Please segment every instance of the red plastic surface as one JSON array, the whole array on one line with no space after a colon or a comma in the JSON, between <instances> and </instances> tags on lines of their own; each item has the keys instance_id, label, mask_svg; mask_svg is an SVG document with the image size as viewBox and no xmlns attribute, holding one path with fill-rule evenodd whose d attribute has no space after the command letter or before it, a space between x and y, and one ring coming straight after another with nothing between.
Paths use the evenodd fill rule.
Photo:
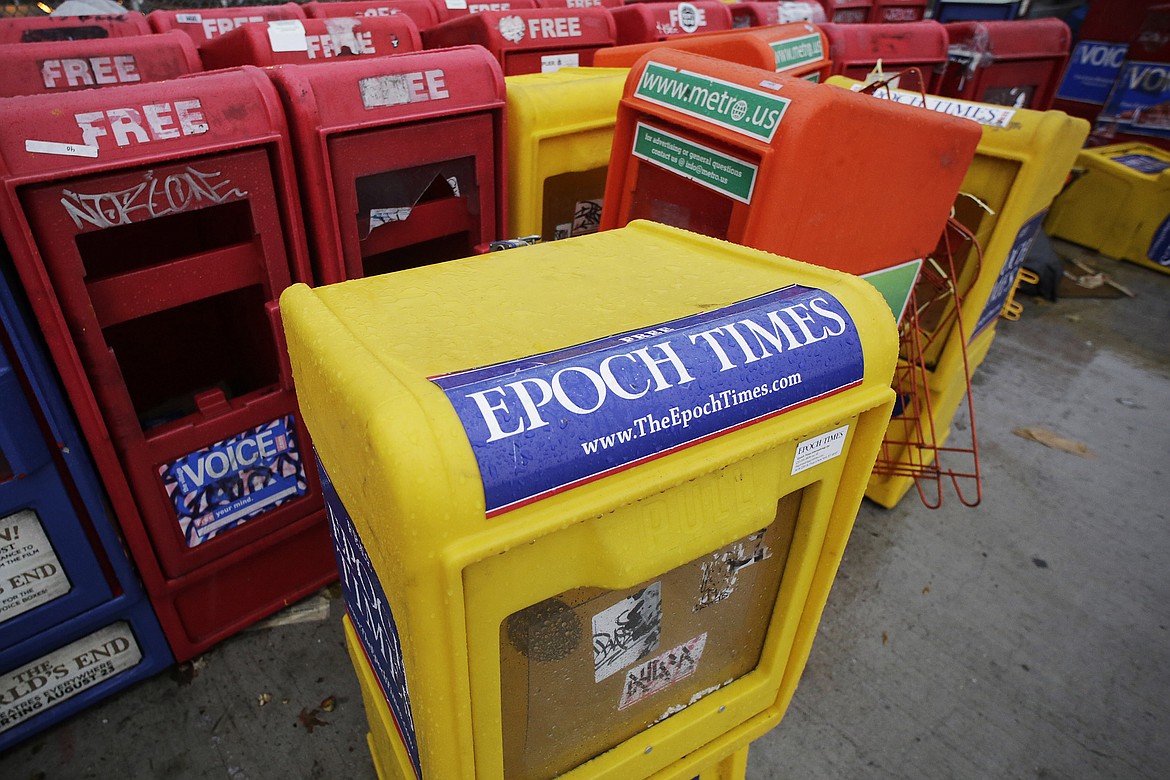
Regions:
<instances>
[{"instance_id":1,"label":"red plastic surface","mask_svg":"<svg viewBox=\"0 0 1170 780\"><path fill-rule=\"evenodd\" d=\"M301 6L309 18L322 18L355 16L362 17L388 17L401 14L408 16L413 20L420 31L439 23L441 19L431 0L341 0L337 2L320 2L314 0Z\"/></svg>"},{"instance_id":2,"label":"red plastic surface","mask_svg":"<svg viewBox=\"0 0 1170 780\"><path fill-rule=\"evenodd\" d=\"M625 4L620 0L536 0L536 7L541 8L587 8L591 7L612 8L619 7Z\"/></svg>"},{"instance_id":3,"label":"red plastic surface","mask_svg":"<svg viewBox=\"0 0 1170 780\"><path fill-rule=\"evenodd\" d=\"M34 43L0 45L0 97L62 92L132 83L142 83L166 80L202 70L200 59L190 38L177 32L160 35Z\"/></svg>"},{"instance_id":4,"label":"red plastic surface","mask_svg":"<svg viewBox=\"0 0 1170 780\"><path fill-rule=\"evenodd\" d=\"M0 137L1 229L159 619L178 658L188 658L259 617L305 595L335 577L311 447L295 404L275 299L286 285L309 278L283 113L275 90L260 69L245 68L190 76L163 83L0 100L0 117L9 131ZM180 458L291 415L306 491L191 546L159 470Z\"/></svg>"},{"instance_id":5,"label":"red plastic surface","mask_svg":"<svg viewBox=\"0 0 1170 780\"><path fill-rule=\"evenodd\" d=\"M870 16L873 0L820 0L829 22L840 24L851 24L866 23Z\"/></svg>"},{"instance_id":6,"label":"red plastic surface","mask_svg":"<svg viewBox=\"0 0 1170 780\"><path fill-rule=\"evenodd\" d=\"M1068 26L1056 17L1029 20L960 22L945 25L950 43L950 60L935 88L940 95L1037 110L1046 110L1050 108L1069 56L1071 36Z\"/></svg>"},{"instance_id":7,"label":"red plastic surface","mask_svg":"<svg viewBox=\"0 0 1170 780\"><path fill-rule=\"evenodd\" d=\"M536 0L431 0L433 6L441 21L447 21L464 16L477 14L485 11L496 12L502 12L537 8Z\"/></svg>"},{"instance_id":8,"label":"red plastic surface","mask_svg":"<svg viewBox=\"0 0 1170 780\"><path fill-rule=\"evenodd\" d=\"M893 23L918 21L924 19L929 0L874 0L868 19L869 23Z\"/></svg>"},{"instance_id":9,"label":"red plastic surface","mask_svg":"<svg viewBox=\"0 0 1170 780\"><path fill-rule=\"evenodd\" d=\"M120 15L68 16L28 16L0 18L0 44L62 41L147 35L152 32L145 15L133 11Z\"/></svg>"},{"instance_id":10,"label":"red plastic surface","mask_svg":"<svg viewBox=\"0 0 1170 780\"><path fill-rule=\"evenodd\" d=\"M199 48L207 41L225 34L242 25L278 20L305 19L305 14L298 4L290 2L279 5L242 6L219 8L201 8L186 10L154 10L147 17L154 32L176 30L187 33Z\"/></svg>"},{"instance_id":11,"label":"red plastic surface","mask_svg":"<svg viewBox=\"0 0 1170 780\"><path fill-rule=\"evenodd\" d=\"M842 75L863 82L881 59L883 72L894 73L916 66L921 70L924 82L920 84L909 73L900 80L898 87L911 90L924 89L930 92L936 72L946 64L948 55L948 42L945 25L925 19L924 21L893 24L827 24L820 26L829 42L834 75Z\"/></svg>"},{"instance_id":12,"label":"red plastic surface","mask_svg":"<svg viewBox=\"0 0 1170 780\"><path fill-rule=\"evenodd\" d=\"M416 51L422 48L418 28L409 16L400 14L388 17L357 17L351 16L245 25L204 44L201 53L207 69L234 67L247 64L262 66L324 63L341 57L364 56L381 56ZM301 24L299 31L287 29L289 24Z\"/></svg>"},{"instance_id":13,"label":"red plastic surface","mask_svg":"<svg viewBox=\"0 0 1170 780\"><path fill-rule=\"evenodd\" d=\"M827 21L823 7L813 0L785 2L770 0L766 2L750 1L733 3L728 6L732 15L733 27L737 29L741 28L767 26L798 22L806 22L819 24Z\"/></svg>"},{"instance_id":14,"label":"red plastic surface","mask_svg":"<svg viewBox=\"0 0 1170 780\"><path fill-rule=\"evenodd\" d=\"M733 29L732 16L728 6L716 0L700 0L696 2L639 2L610 10L616 29L616 41L618 45L645 43L664 40L670 37L706 32Z\"/></svg>"},{"instance_id":15,"label":"red plastic surface","mask_svg":"<svg viewBox=\"0 0 1170 780\"><path fill-rule=\"evenodd\" d=\"M1148 10L1165 0L1109 0L1105 2L1098 1L1089 4L1087 13L1079 31L1079 40L1088 41L1103 41L1119 43L1128 43L1140 32Z\"/></svg>"},{"instance_id":16,"label":"red plastic surface","mask_svg":"<svg viewBox=\"0 0 1170 780\"><path fill-rule=\"evenodd\" d=\"M594 52L603 47L613 46L615 40L614 23L608 11L600 8L560 9L551 8L501 12L485 11L445 22L424 32L422 38L427 49L476 44L484 47L500 62L506 76L554 70L566 64L582 66L592 66Z\"/></svg>"},{"instance_id":17,"label":"red plastic surface","mask_svg":"<svg viewBox=\"0 0 1170 780\"><path fill-rule=\"evenodd\" d=\"M270 72L286 104L300 167L316 280L323 284L471 255L477 246L502 237L505 198L503 144L504 80L498 63L481 47L461 47L439 51L331 63L313 68L285 66Z\"/></svg>"},{"instance_id":18,"label":"red plastic surface","mask_svg":"<svg viewBox=\"0 0 1170 780\"><path fill-rule=\"evenodd\" d=\"M641 217L859 275L923 257L933 251L982 134L975 122L871 98L842 89L664 48L643 59L631 72L619 109L601 229L614 229ZM740 115L766 124L769 104L779 97L790 101L773 125L772 141L702 119L703 112L684 112L636 94L650 63L660 64L646 84L648 93L661 88L662 74L672 69L717 80L706 87L703 105L711 112L726 104L725 115L733 117L737 101L727 85L761 94L760 103ZM703 148L697 163L724 156L755 167L754 189L744 201L632 153L638 124ZM674 92L679 101L693 92Z\"/></svg>"}]
</instances>

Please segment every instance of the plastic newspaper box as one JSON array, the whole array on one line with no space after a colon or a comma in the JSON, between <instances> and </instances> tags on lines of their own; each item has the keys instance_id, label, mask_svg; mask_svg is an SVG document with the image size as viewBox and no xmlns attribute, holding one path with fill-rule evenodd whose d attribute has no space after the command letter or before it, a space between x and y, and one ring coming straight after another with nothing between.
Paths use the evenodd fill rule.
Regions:
<instances>
[{"instance_id":1,"label":"plastic newspaper box","mask_svg":"<svg viewBox=\"0 0 1170 780\"><path fill-rule=\"evenodd\" d=\"M939 0L934 10L934 18L941 23L978 20L1013 20L1017 18L1023 0Z\"/></svg>"},{"instance_id":2,"label":"plastic newspaper box","mask_svg":"<svg viewBox=\"0 0 1170 780\"><path fill-rule=\"evenodd\" d=\"M910 90L929 89L937 73L946 65L948 54L948 41L945 27L932 19L915 22L874 25L828 24L820 26L829 43L829 56L833 63L833 74L863 81L875 81L892 78L890 85ZM918 68L921 74L921 81L911 72L905 72L911 68Z\"/></svg>"},{"instance_id":3,"label":"plastic newspaper box","mask_svg":"<svg viewBox=\"0 0 1170 780\"><path fill-rule=\"evenodd\" d=\"M103 39L85 39L69 41L0 45L0 97L63 92L124 84L160 81L177 77L202 70L201 61L190 39L178 32L158 35Z\"/></svg>"},{"instance_id":4,"label":"plastic newspaper box","mask_svg":"<svg viewBox=\"0 0 1170 780\"><path fill-rule=\"evenodd\" d=\"M541 8L578 8L589 7L612 8L624 5L623 0L536 0L536 7Z\"/></svg>"},{"instance_id":5,"label":"plastic newspaper box","mask_svg":"<svg viewBox=\"0 0 1170 780\"><path fill-rule=\"evenodd\" d=\"M218 7L204 7L191 10L154 10L147 17L154 32L180 31L190 36L199 49L206 42L247 24L257 24L277 20L306 19L305 13L297 3L290 2L277 5Z\"/></svg>"},{"instance_id":6,"label":"plastic newspaper box","mask_svg":"<svg viewBox=\"0 0 1170 780\"><path fill-rule=\"evenodd\" d=\"M1001 312L1011 309L1011 298L1024 260L1048 208L1061 189L1088 131L1087 123L1058 111L1042 112L928 96L924 106L932 111L967 117L981 124L983 136L954 204L954 217L974 235L983 253L966 243L955 248L955 288L964 292L956 322L953 298L943 305L932 305L919 313L918 326L928 344L921 357L929 373L926 380L931 420L923 429L934 433L924 453L907 446L891 456L907 464L930 459L932 449L945 445L953 419L967 389L967 378L986 356ZM883 506L893 507L915 483L911 475L873 475L866 495ZM923 107L923 95L901 90L880 90L873 100ZM888 439L904 443L914 438L906 429L914 423L909 412L893 418ZM834 77L828 84L850 89L861 89L862 83Z\"/></svg>"},{"instance_id":7,"label":"plastic newspaper box","mask_svg":"<svg viewBox=\"0 0 1170 780\"><path fill-rule=\"evenodd\" d=\"M245 25L205 43L201 51L203 62L209 70L247 65L268 66L325 63L340 58L382 56L420 50L422 46L417 26L407 15L401 14L388 17L343 17L301 20L287 20Z\"/></svg>"},{"instance_id":8,"label":"plastic newspaper box","mask_svg":"<svg viewBox=\"0 0 1170 780\"><path fill-rule=\"evenodd\" d=\"M695 2L638 2L609 10L616 28L616 44L621 45L645 43L698 33L733 29L732 17L728 6L716 0L699 0Z\"/></svg>"},{"instance_id":9,"label":"plastic newspaper box","mask_svg":"<svg viewBox=\"0 0 1170 780\"><path fill-rule=\"evenodd\" d=\"M361 17L391 17L397 15L406 15L413 20L420 31L435 25L441 21L439 14L431 0L341 0L320 2L314 0L301 6L309 18L324 18L356 16Z\"/></svg>"},{"instance_id":10,"label":"plastic newspaper box","mask_svg":"<svg viewBox=\"0 0 1170 780\"><path fill-rule=\"evenodd\" d=\"M591 67L596 50L614 45L615 40L614 23L606 9L594 8L566 9L554 8L505 11L484 11L445 22L424 32L423 37L426 48L431 49L465 45L480 45L492 53L508 76L530 73L552 72L562 67Z\"/></svg>"},{"instance_id":11,"label":"plastic newspaper box","mask_svg":"<svg viewBox=\"0 0 1170 780\"><path fill-rule=\"evenodd\" d=\"M778 2L771 0L764 2L749 1L729 4L733 25L736 29L802 22L813 23L823 23L827 20L823 7L814 0L799 2L782 0Z\"/></svg>"},{"instance_id":12,"label":"plastic newspaper box","mask_svg":"<svg viewBox=\"0 0 1170 780\"><path fill-rule=\"evenodd\" d=\"M1120 73L1098 118L1093 133L1094 145L1138 141L1170 150L1170 3L1150 7L1141 29L1130 45Z\"/></svg>"},{"instance_id":13,"label":"plastic newspaper box","mask_svg":"<svg viewBox=\"0 0 1170 780\"><path fill-rule=\"evenodd\" d=\"M314 290L298 285L283 294L282 308L296 383L323 469L355 655L366 657L378 683L364 682L376 765L383 777L642 778L690 761L697 770L736 751L779 722L799 678L890 410L897 337L893 318L877 292L851 277L650 222L618 229Z\"/></svg>"},{"instance_id":14,"label":"plastic newspaper box","mask_svg":"<svg viewBox=\"0 0 1170 780\"><path fill-rule=\"evenodd\" d=\"M827 57L828 47L824 36L816 26L806 23L792 23L764 28L703 33L656 42L613 47L596 52L594 66L617 67L633 67L644 54L664 48L670 48L716 58L812 81L821 81L828 77L832 64Z\"/></svg>"},{"instance_id":15,"label":"plastic newspaper box","mask_svg":"<svg viewBox=\"0 0 1170 780\"><path fill-rule=\"evenodd\" d=\"M42 42L53 42L90 39L116 38L151 34L151 30L146 17L140 12L132 11L119 15L68 16L23 16L0 18L0 44Z\"/></svg>"},{"instance_id":16,"label":"plastic newspaper box","mask_svg":"<svg viewBox=\"0 0 1170 780\"><path fill-rule=\"evenodd\" d=\"M506 78L508 183L508 236L540 235L547 240L591 233L598 230L617 110L628 70L621 68L594 68L565 68L554 73L514 76Z\"/></svg>"},{"instance_id":17,"label":"plastic newspaper box","mask_svg":"<svg viewBox=\"0 0 1170 780\"><path fill-rule=\"evenodd\" d=\"M926 9L929 4L928 0L874 0L868 20L871 23L894 23L919 21L925 18Z\"/></svg>"},{"instance_id":18,"label":"plastic newspaper box","mask_svg":"<svg viewBox=\"0 0 1170 780\"><path fill-rule=\"evenodd\" d=\"M530 10L539 7L534 0L430 0L439 16L442 23L459 17L477 14L485 11L496 12L502 12L520 10Z\"/></svg>"},{"instance_id":19,"label":"plastic newspaper box","mask_svg":"<svg viewBox=\"0 0 1170 780\"><path fill-rule=\"evenodd\" d=\"M978 125L963 120L929 113L776 74L677 51L664 50L644 59L632 70L619 111L601 229L612 229L635 219L649 219L855 274L877 274L894 314L902 313L923 259L934 250L980 136ZM894 149L898 154L874 154L875 149Z\"/></svg>"},{"instance_id":20,"label":"plastic newspaper box","mask_svg":"<svg viewBox=\"0 0 1170 780\"><path fill-rule=\"evenodd\" d=\"M1051 235L1085 246L1109 256L1129 261L1170 274L1170 151L1139 143L1129 143L1085 149L1077 158L1076 167L1085 171L1056 200L1044 226Z\"/></svg>"},{"instance_id":21,"label":"plastic newspaper box","mask_svg":"<svg viewBox=\"0 0 1170 780\"><path fill-rule=\"evenodd\" d=\"M840 24L855 24L868 22L872 10L873 0L820 0L826 14L828 22Z\"/></svg>"},{"instance_id":22,"label":"plastic newspaper box","mask_svg":"<svg viewBox=\"0 0 1170 780\"><path fill-rule=\"evenodd\" d=\"M17 300L7 268L0 268L0 684L5 693L0 703L0 752L60 721L92 703L162 669L173 662L161 630L114 531L95 472L35 332Z\"/></svg>"},{"instance_id":23,"label":"plastic newspaper box","mask_svg":"<svg viewBox=\"0 0 1170 780\"><path fill-rule=\"evenodd\" d=\"M326 284L460 257L486 250L489 243L502 237L504 222L504 82L498 65L484 48L462 47L455 49L335 62L313 67L284 66L270 72L285 102L300 167L316 282Z\"/></svg>"},{"instance_id":24,"label":"plastic newspaper box","mask_svg":"<svg viewBox=\"0 0 1170 780\"><path fill-rule=\"evenodd\" d=\"M937 94L981 102L1043 111L1050 108L1068 59L1071 34L1067 25L1056 17L1029 20L958 22L946 25L949 42L949 58L943 74L937 85Z\"/></svg>"},{"instance_id":25,"label":"plastic newspaper box","mask_svg":"<svg viewBox=\"0 0 1170 780\"><path fill-rule=\"evenodd\" d=\"M167 82L0 100L0 116L8 129L0 141L0 226L120 523L176 656L185 660L235 631L332 580L336 571L321 547L327 535L314 462L289 378L275 298L293 279L310 280L284 120L276 90L259 68L192 75Z\"/></svg>"}]
</instances>

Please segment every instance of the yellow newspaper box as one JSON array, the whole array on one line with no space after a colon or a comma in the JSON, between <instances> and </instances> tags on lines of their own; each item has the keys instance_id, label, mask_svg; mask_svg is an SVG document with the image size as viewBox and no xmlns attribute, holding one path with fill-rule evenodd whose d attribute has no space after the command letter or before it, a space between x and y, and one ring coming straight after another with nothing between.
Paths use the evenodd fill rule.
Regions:
<instances>
[{"instance_id":1,"label":"yellow newspaper box","mask_svg":"<svg viewBox=\"0 0 1170 780\"><path fill-rule=\"evenodd\" d=\"M932 440L921 453L909 445L890 455L907 463L930 461L932 448L945 445L951 423L967 389L967 379L987 354L1001 312L1015 310L1013 296L1021 267L1050 204L1061 189L1089 131L1088 123L1059 111L1035 111L974 102L883 88L874 96L974 120L982 126L982 136L953 208L955 218L973 234L983 254L969 243L956 245L954 286L962 293L962 303L956 320L953 297L921 309L917 318L925 346L921 357L928 372L924 392L930 395L928 407L933 419L923 429ZM873 475L866 496L884 506L893 507L915 483L912 475ZM897 415L891 422L888 439L897 442L912 442L916 434L908 428L917 424ZM866 86L857 81L832 76L827 83L855 90Z\"/></svg>"},{"instance_id":2,"label":"yellow newspaper box","mask_svg":"<svg viewBox=\"0 0 1170 780\"><path fill-rule=\"evenodd\" d=\"M508 143L509 237L540 235L547 240L591 233L598 229L616 116L628 70L624 68L563 68L559 71L506 77L506 120Z\"/></svg>"},{"instance_id":3,"label":"yellow newspaper box","mask_svg":"<svg viewBox=\"0 0 1170 780\"><path fill-rule=\"evenodd\" d=\"M851 276L652 223L634 222L625 228L312 289L300 284L285 292L281 306L301 407L319 454L351 632L349 642L366 700L375 762L383 778L688 778L734 764L733 755L780 721L799 678L891 410L898 336L890 310L875 289Z\"/></svg>"}]
</instances>

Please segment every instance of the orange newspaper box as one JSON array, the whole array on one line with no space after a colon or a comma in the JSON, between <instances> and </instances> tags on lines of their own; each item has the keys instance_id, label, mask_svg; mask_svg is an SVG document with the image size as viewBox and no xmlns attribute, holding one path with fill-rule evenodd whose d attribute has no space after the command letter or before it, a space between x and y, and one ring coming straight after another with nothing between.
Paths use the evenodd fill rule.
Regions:
<instances>
[{"instance_id":1,"label":"orange newspaper box","mask_svg":"<svg viewBox=\"0 0 1170 780\"><path fill-rule=\"evenodd\" d=\"M302 8L309 18L358 17L392 17L398 15L405 15L412 19L420 31L435 25L442 20L434 4L427 0L341 0L334 2L320 2L315 0L304 4Z\"/></svg>"},{"instance_id":2,"label":"orange newspaper box","mask_svg":"<svg viewBox=\"0 0 1170 780\"><path fill-rule=\"evenodd\" d=\"M934 249L981 135L977 123L911 108L761 70L663 48L644 58L632 69L619 107L601 229L616 228L636 219L648 219L858 275L908 267L897 294L886 294L895 315L900 313L920 263Z\"/></svg>"},{"instance_id":3,"label":"orange newspaper box","mask_svg":"<svg viewBox=\"0 0 1170 780\"><path fill-rule=\"evenodd\" d=\"M829 75L833 64L827 57L828 47L824 36L815 25L804 23L792 23L761 28L703 33L656 42L612 47L598 51L594 58L594 67L632 67L644 54L667 47L767 70L771 69L788 76L823 82Z\"/></svg>"},{"instance_id":4,"label":"orange newspaper box","mask_svg":"<svg viewBox=\"0 0 1170 780\"><path fill-rule=\"evenodd\" d=\"M0 97L63 92L124 84L160 81L203 70L200 59L190 39L179 32L159 35L0 45Z\"/></svg>"},{"instance_id":5,"label":"orange newspaper box","mask_svg":"<svg viewBox=\"0 0 1170 780\"><path fill-rule=\"evenodd\" d=\"M202 8L188 11L166 10L154 10L147 17L151 27L156 33L177 30L188 34L199 48L209 40L223 35L243 25L279 20L306 19L305 14L299 5L290 2L285 4L238 7Z\"/></svg>"},{"instance_id":6,"label":"orange newspaper box","mask_svg":"<svg viewBox=\"0 0 1170 780\"><path fill-rule=\"evenodd\" d=\"M285 20L245 25L204 44L201 53L204 64L209 70L249 65L266 66L321 63L347 57L382 56L420 50L422 46L417 26L407 15L402 14L391 17L347 17L300 20Z\"/></svg>"},{"instance_id":7,"label":"orange newspaper box","mask_svg":"<svg viewBox=\"0 0 1170 780\"><path fill-rule=\"evenodd\" d=\"M499 62L506 76L555 71L562 67L585 67L593 65L595 51L614 45L614 24L607 10L599 8L580 8L570 9L546 8L509 11L486 11L450 20L424 32L423 39L427 49L477 44L487 49Z\"/></svg>"},{"instance_id":8,"label":"orange newspaper box","mask_svg":"<svg viewBox=\"0 0 1170 780\"><path fill-rule=\"evenodd\" d=\"M891 86L909 90L930 89L937 71L944 67L948 58L948 40L945 27L937 22L925 21L890 24L828 24L820 26L829 41L829 55L833 62L833 75L843 75L849 78L862 81L878 80L877 75L886 78L915 67L921 71L921 81L908 72L891 82ZM880 74L871 75L881 63Z\"/></svg>"},{"instance_id":9,"label":"orange newspaper box","mask_svg":"<svg viewBox=\"0 0 1170 780\"><path fill-rule=\"evenodd\" d=\"M696 2L640 2L609 10L616 27L618 44L623 45L665 40L670 37L681 36L704 32L733 29L733 21L729 7L716 0L700 0Z\"/></svg>"}]
</instances>

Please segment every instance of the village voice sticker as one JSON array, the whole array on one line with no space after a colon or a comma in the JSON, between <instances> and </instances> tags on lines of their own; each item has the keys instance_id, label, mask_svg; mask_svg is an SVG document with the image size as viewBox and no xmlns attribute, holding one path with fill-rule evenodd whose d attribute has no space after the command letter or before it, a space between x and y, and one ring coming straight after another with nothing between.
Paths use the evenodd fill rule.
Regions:
<instances>
[{"instance_id":1,"label":"village voice sticker","mask_svg":"<svg viewBox=\"0 0 1170 780\"><path fill-rule=\"evenodd\" d=\"M864 373L864 356L856 325L842 304L824 290L794 285L720 308L550 352L431 379L444 391L462 423L480 469L488 517L834 394L860 383Z\"/></svg>"},{"instance_id":2,"label":"village voice sticker","mask_svg":"<svg viewBox=\"0 0 1170 780\"><path fill-rule=\"evenodd\" d=\"M159 473L176 510L180 527L189 547L194 547L269 510L306 494L307 484L302 458L296 443L294 418L290 415L243 432L159 467Z\"/></svg>"}]
</instances>

